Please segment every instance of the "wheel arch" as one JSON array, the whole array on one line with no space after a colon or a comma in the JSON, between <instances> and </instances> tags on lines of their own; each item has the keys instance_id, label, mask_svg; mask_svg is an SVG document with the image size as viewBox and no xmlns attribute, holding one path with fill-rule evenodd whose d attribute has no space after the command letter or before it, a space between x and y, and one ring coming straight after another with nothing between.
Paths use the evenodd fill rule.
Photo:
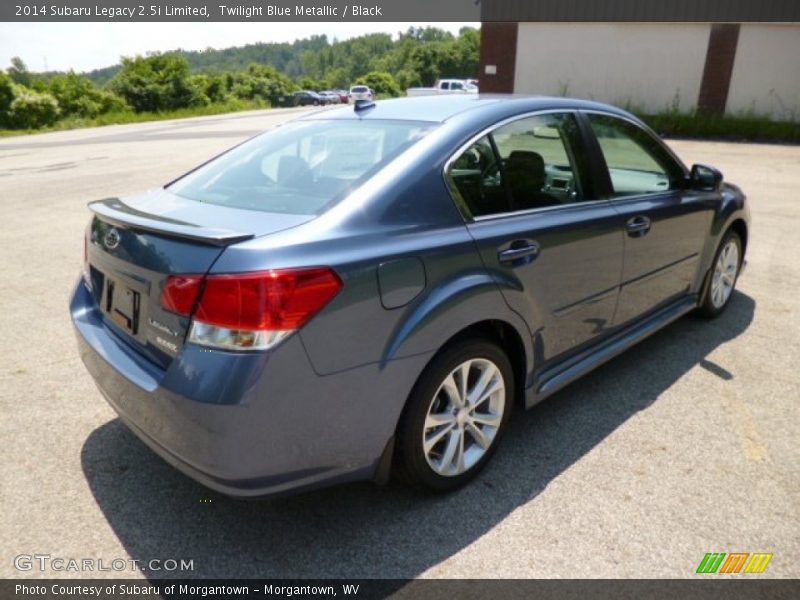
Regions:
<instances>
[{"instance_id":1,"label":"wheel arch","mask_svg":"<svg viewBox=\"0 0 800 600\"><path fill-rule=\"evenodd\" d=\"M741 218L736 218L723 233L723 238L727 231L732 230L738 234L742 243L742 259L746 252L748 241L748 228L745 220Z\"/></svg>"},{"instance_id":2,"label":"wheel arch","mask_svg":"<svg viewBox=\"0 0 800 600\"><path fill-rule=\"evenodd\" d=\"M374 479L376 483L387 483L395 466L396 446L399 434L398 430L409 407L409 401L432 363L444 352L461 342L471 339L481 339L497 345L507 356L511 365L514 379L514 397L512 401L512 408L525 409L525 389L527 378L527 360L528 352L522 336L515 326L503 319L483 319L464 327L446 339L428 361L417 377L405 402L395 425L394 435L389 439L379 460Z\"/></svg>"},{"instance_id":3,"label":"wheel arch","mask_svg":"<svg viewBox=\"0 0 800 600\"><path fill-rule=\"evenodd\" d=\"M462 340L473 338L481 338L494 343L505 353L511 364L514 376L514 404L524 409L525 390L527 377L527 365L525 345L518 331L509 322L499 319L487 319L475 323L464 328L448 339L431 359L432 360L446 349Z\"/></svg>"},{"instance_id":4,"label":"wheel arch","mask_svg":"<svg viewBox=\"0 0 800 600\"><path fill-rule=\"evenodd\" d=\"M524 402L528 368L527 363L528 352L519 331L509 322L501 319L484 319L473 323L457 331L444 341L430 358L417 377L409 397L432 363L444 352L463 341L477 338L486 340L497 345L507 356L511 364L514 377L514 404L524 409ZM408 401L407 397L404 411Z\"/></svg>"},{"instance_id":5,"label":"wheel arch","mask_svg":"<svg viewBox=\"0 0 800 600\"><path fill-rule=\"evenodd\" d=\"M748 240L748 225L744 218L740 216L731 220L727 226L721 231L712 249L711 258L707 268L704 273L701 287L699 291L698 301L701 305L708 293L711 282L712 273L714 268L713 259L720 245L729 231L734 231L739 236L742 246L742 250L740 259L743 266Z\"/></svg>"}]
</instances>

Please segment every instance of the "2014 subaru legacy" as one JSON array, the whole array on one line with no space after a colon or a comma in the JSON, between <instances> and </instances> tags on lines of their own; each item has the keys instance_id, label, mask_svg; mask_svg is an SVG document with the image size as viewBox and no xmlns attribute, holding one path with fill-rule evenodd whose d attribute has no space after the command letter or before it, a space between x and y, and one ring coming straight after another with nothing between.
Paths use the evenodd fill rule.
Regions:
<instances>
[{"instance_id":1,"label":"2014 subaru legacy","mask_svg":"<svg viewBox=\"0 0 800 600\"><path fill-rule=\"evenodd\" d=\"M171 464L209 487L234 496L261 496L355 480L385 480L392 470L414 485L439 490L453 489L473 478L495 452L515 404L528 408L690 310L715 318L727 307L744 258L750 221L744 194L708 165L688 168L640 120L610 105L561 98L450 96L368 102L302 117L241 144L160 189L139 196L91 202L92 219L86 231L84 270L70 303L82 359L103 394L130 429Z\"/></svg>"}]
</instances>

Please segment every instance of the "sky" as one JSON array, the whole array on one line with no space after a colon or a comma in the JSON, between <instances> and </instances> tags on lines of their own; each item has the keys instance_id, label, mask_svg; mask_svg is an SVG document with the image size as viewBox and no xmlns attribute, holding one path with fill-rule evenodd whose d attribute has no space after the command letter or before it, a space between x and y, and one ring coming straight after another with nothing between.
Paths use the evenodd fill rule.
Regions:
<instances>
[{"instance_id":1,"label":"sky","mask_svg":"<svg viewBox=\"0 0 800 600\"><path fill-rule=\"evenodd\" d=\"M456 33L463 26L479 27L480 23L369 23L347 22L265 23L253 22L231 23L95 23L0 23L0 69L5 69L13 56L20 56L31 71L57 70L64 71L71 69L80 72L117 64L120 57L181 48L188 50L200 50L210 47L217 49L259 42L289 42L315 35L327 34L328 38L341 40L369 33L381 32L395 34L412 26L434 26Z\"/></svg>"}]
</instances>

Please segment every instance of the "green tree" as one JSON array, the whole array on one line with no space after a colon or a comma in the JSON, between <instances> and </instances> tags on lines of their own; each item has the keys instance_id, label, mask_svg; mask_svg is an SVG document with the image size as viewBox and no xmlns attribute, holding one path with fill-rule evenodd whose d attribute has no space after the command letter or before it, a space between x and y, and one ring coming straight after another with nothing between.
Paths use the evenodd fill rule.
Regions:
<instances>
[{"instance_id":1,"label":"green tree","mask_svg":"<svg viewBox=\"0 0 800 600\"><path fill-rule=\"evenodd\" d=\"M395 97L399 96L401 92L397 82L393 76L387 72L383 72L373 71L358 79L357 83L368 86L374 90L377 95Z\"/></svg>"},{"instance_id":2,"label":"green tree","mask_svg":"<svg viewBox=\"0 0 800 600\"><path fill-rule=\"evenodd\" d=\"M208 100L205 94L191 81L189 64L185 57L172 54L154 54L146 57L138 56L134 58L123 57L121 70L110 83L110 89L119 95L137 112L171 110L207 104Z\"/></svg>"},{"instance_id":3,"label":"green tree","mask_svg":"<svg viewBox=\"0 0 800 600\"><path fill-rule=\"evenodd\" d=\"M59 115L59 108L56 99L50 94L36 92L22 86L16 85L14 91L15 96L9 107L7 121L9 126L17 128L40 128L54 123Z\"/></svg>"},{"instance_id":4,"label":"green tree","mask_svg":"<svg viewBox=\"0 0 800 600\"><path fill-rule=\"evenodd\" d=\"M479 30L472 28L463 28L457 36L436 27L413 27L393 37L384 33L364 35L342 41L330 40L322 35L287 43L260 43L217 50L177 51L173 54L186 58L193 74L220 75L226 76L226 89L232 90L234 82L226 75L245 72L251 64L270 66L296 81L309 76L317 85L311 87L349 87L359 78L373 71L389 72L404 85L430 85L438 77L476 77L478 68ZM89 77L97 83L107 82L121 70L120 65L88 73ZM411 72L416 72L418 76L412 77Z\"/></svg>"},{"instance_id":5,"label":"green tree","mask_svg":"<svg viewBox=\"0 0 800 600\"><path fill-rule=\"evenodd\" d=\"M16 56L11 59L11 66L7 69L7 73L15 83L28 87L31 85L31 75L27 68L26 64L24 62L20 57Z\"/></svg>"},{"instance_id":6,"label":"green tree","mask_svg":"<svg viewBox=\"0 0 800 600\"><path fill-rule=\"evenodd\" d=\"M298 82L299 87L306 90L317 91L322 90L325 86L324 82L308 76L305 76L300 78Z\"/></svg>"},{"instance_id":7,"label":"green tree","mask_svg":"<svg viewBox=\"0 0 800 600\"><path fill-rule=\"evenodd\" d=\"M253 100L262 100L274 105L282 104L281 99L291 94L297 87L288 77L270 66L265 65L251 64L246 72L236 74L233 78L232 92L239 98Z\"/></svg>"},{"instance_id":8,"label":"green tree","mask_svg":"<svg viewBox=\"0 0 800 600\"><path fill-rule=\"evenodd\" d=\"M440 72L448 76L468 78L476 77L479 68L480 36L478 30L471 28L462 28L459 36L444 44L439 64Z\"/></svg>"},{"instance_id":9,"label":"green tree","mask_svg":"<svg viewBox=\"0 0 800 600\"><path fill-rule=\"evenodd\" d=\"M112 111L118 111L128 109L127 105L123 99L113 93L100 89L89 79L71 71L65 75L57 75L50 78L45 89L57 99L62 116L73 115L83 117L92 117Z\"/></svg>"},{"instance_id":10,"label":"green tree","mask_svg":"<svg viewBox=\"0 0 800 600\"><path fill-rule=\"evenodd\" d=\"M0 122L4 122L7 118L9 108L15 97L14 86L13 80L8 75L1 71L0 72Z\"/></svg>"},{"instance_id":11,"label":"green tree","mask_svg":"<svg viewBox=\"0 0 800 600\"><path fill-rule=\"evenodd\" d=\"M227 97L229 89L227 86L225 77L221 75L212 75L200 74L191 76L191 85L196 88L212 103L220 103L225 101Z\"/></svg>"},{"instance_id":12,"label":"green tree","mask_svg":"<svg viewBox=\"0 0 800 600\"><path fill-rule=\"evenodd\" d=\"M447 31L434 27L411 27L406 31L406 36L411 37L420 42L445 42L453 39L453 35Z\"/></svg>"},{"instance_id":13,"label":"green tree","mask_svg":"<svg viewBox=\"0 0 800 600\"><path fill-rule=\"evenodd\" d=\"M404 91L411 87L421 86L422 82L419 73L412 69L405 68L399 71L398 71L395 78L401 91Z\"/></svg>"},{"instance_id":14,"label":"green tree","mask_svg":"<svg viewBox=\"0 0 800 600\"><path fill-rule=\"evenodd\" d=\"M412 52L410 56L410 68L418 73L422 84L426 86L430 86L440 77L442 73L440 65L444 60L444 46L440 43L436 42L417 46Z\"/></svg>"},{"instance_id":15,"label":"green tree","mask_svg":"<svg viewBox=\"0 0 800 600\"><path fill-rule=\"evenodd\" d=\"M340 67L336 67L329 70L326 74L323 81L325 88L334 89L341 89L348 88L350 84L350 78L344 68Z\"/></svg>"}]
</instances>

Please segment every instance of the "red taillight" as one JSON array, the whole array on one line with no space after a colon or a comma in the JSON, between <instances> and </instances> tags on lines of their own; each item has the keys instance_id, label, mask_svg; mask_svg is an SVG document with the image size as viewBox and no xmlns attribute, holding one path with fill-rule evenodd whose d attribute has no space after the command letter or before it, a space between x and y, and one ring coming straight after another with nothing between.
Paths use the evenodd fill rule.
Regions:
<instances>
[{"instance_id":1,"label":"red taillight","mask_svg":"<svg viewBox=\"0 0 800 600\"><path fill-rule=\"evenodd\" d=\"M333 270L326 268L292 269L225 275L173 275L168 278L161 295L161 305L167 310L186 316L193 316L195 320L207 324L234 330L263 331L286 331L298 329L318 312L341 290L342 282Z\"/></svg>"},{"instance_id":2,"label":"red taillight","mask_svg":"<svg viewBox=\"0 0 800 600\"><path fill-rule=\"evenodd\" d=\"M211 275L206 278L204 289L194 317L203 323L236 330L294 330L299 328L317 313L340 291L342 284L336 273L327 268L278 270L232 275Z\"/></svg>"},{"instance_id":3,"label":"red taillight","mask_svg":"<svg viewBox=\"0 0 800 600\"><path fill-rule=\"evenodd\" d=\"M186 316L191 316L194 309L203 280L203 275L175 275L169 276L163 289L161 297L161 304L164 309Z\"/></svg>"}]
</instances>

